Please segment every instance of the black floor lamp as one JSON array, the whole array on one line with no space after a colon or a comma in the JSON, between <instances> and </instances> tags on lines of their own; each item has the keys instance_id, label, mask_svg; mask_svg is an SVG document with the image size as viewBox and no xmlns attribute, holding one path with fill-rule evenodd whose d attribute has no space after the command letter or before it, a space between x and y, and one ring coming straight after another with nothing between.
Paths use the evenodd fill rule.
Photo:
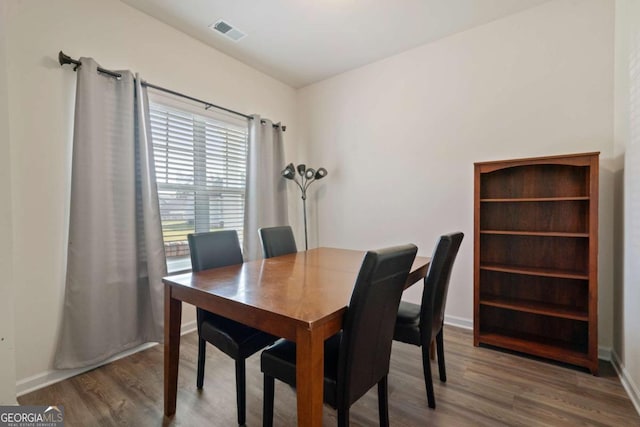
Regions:
<instances>
[{"instance_id":1,"label":"black floor lamp","mask_svg":"<svg viewBox=\"0 0 640 427\"><path fill-rule=\"evenodd\" d=\"M308 250L307 224L306 205L306 192L310 184L325 177L328 173L326 169L322 167L317 170L310 168L306 168L306 164L299 164L297 167L297 171L300 176L300 180L296 177L296 169L292 163L289 163L282 172L282 176L287 179L292 180L298 185L302 193L305 239L305 250Z\"/></svg>"}]
</instances>

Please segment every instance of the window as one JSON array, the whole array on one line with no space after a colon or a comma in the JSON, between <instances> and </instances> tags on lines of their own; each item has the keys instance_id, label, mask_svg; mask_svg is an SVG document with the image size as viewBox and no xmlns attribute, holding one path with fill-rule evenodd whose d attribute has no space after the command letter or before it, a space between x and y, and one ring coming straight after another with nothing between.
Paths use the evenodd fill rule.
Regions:
<instances>
[{"instance_id":1,"label":"window","mask_svg":"<svg viewBox=\"0 0 640 427\"><path fill-rule=\"evenodd\" d=\"M236 229L242 242L243 230L248 128L245 120L187 105L173 106L177 101L158 103L153 96L150 103L151 125L163 236L169 272L191 268L187 238L188 233L230 229Z\"/></svg>"}]
</instances>

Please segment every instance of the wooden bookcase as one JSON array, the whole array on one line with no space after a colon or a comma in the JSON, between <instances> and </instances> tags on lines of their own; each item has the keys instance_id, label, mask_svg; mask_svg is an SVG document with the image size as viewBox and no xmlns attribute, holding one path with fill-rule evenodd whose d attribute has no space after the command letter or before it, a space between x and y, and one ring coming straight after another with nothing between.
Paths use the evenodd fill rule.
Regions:
<instances>
[{"instance_id":1,"label":"wooden bookcase","mask_svg":"<svg viewBox=\"0 0 640 427\"><path fill-rule=\"evenodd\" d=\"M596 375L598 370L597 323L598 168L599 152L570 155L475 163L474 222L474 345L486 344L584 367Z\"/></svg>"}]
</instances>

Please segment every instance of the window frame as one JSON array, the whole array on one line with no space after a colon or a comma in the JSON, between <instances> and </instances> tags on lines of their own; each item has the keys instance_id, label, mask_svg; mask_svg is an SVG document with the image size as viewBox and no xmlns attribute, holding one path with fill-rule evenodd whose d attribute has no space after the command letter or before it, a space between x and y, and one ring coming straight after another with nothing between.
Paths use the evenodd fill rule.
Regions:
<instances>
[{"instance_id":1,"label":"window frame","mask_svg":"<svg viewBox=\"0 0 640 427\"><path fill-rule=\"evenodd\" d=\"M205 108L201 105L150 89L148 92L150 117L159 112L166 112L168 118L171 113L191 116L192 165L192 183L169 182L171 161L169 156L170 148L170 138L167 133L164 139L157 140L153 130L155 119L151 119L151 138L155 159L158 152L164 148L159 145L165 145L165 174L159 173L158 163L154 164L159 202L162 207L163 193L193 193L193 230L188 230L175 251L172 247L173 240L166 241L165 219L161 209L161 218L164 248L166 256L167 270L171 273L191 270L186 234L193 232L202 232L216 229L236 229L242 245L243 234L244 202L246 195L246 181L248 152L249 120L217 110ZM240 209L240 215L228 215L232 226L225 227L225 213L221 214L221 227L212 227L211 203L217 195L222 200L226 194L235 197L220 203L220 209ZM220 168L226 171L220 179L222 184L218 186L212 184L212 177L220 173ZM225 156L217 157L210 149L215 146L219 148L223 145ZM220 137L208 137L225 129L224 145L219 143ZM168 133L170 126L168 122L166 128ZM237 165L244 165L243 169L239 169ZM243 144L243 151L237 148ZM233 140L234 146L229 148ZM243 157L237 157L238 152ZM157 175L164 176L162 180Z\"/></svg>"}]
</instances>

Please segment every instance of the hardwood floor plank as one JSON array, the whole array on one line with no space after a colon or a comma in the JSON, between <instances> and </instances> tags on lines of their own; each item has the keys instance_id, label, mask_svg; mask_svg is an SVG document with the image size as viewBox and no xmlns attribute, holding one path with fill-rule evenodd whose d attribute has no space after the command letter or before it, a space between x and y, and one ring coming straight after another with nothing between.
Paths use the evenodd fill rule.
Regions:
<instances>
[{"instance_id":1,"label":"hardwood floor plank","mask_svg":"<svg viewBox=\"0 0 640 427\"><path fill-rule=\"evenodd\" d=\"M492 426L640 426L640 419L610 365L601 362L601 376L595 377L585 371L492 349L472 347L472 332L445 326L445 352L447 364L447 383L440 383L434 360L434 387L437 407L435 411L428 408L422 374L420 349L403 343L394 343L389 378L389 409L392 426ZM235 376L233 361L212 347L208 347L204 388L199 392L195 386L197 351L197 335L193 333L183 337L181 342L176 415L170 419L163 417L163 353L160 345L86 373L22 396L18 399L21 404L38 405L62 404L65 408L65 426L232 426L236 425ZM259 365L259 354L247 359L247 426L262 426L262 376ZM274 415L274 426L296 426L296 391L276 381ZM374 388L351 408L351 426L378 426L377 393ZM325 405L322 425L336 426L336 412Z\"/></svg>"}]
</instances>

